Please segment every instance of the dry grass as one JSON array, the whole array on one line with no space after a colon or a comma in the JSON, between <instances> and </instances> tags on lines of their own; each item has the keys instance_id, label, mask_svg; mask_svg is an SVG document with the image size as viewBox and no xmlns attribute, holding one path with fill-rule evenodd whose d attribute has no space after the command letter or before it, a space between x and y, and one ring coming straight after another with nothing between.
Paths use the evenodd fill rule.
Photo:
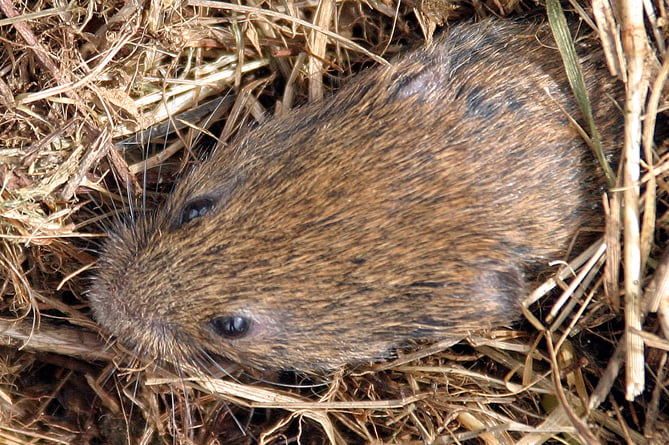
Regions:
<instances>
[{"instance_id":1,"label":"dry grass","mask_svg":"<svg viewBox=\"0 0 669 445\"><path fill-rule=\"evenodd\" d=\"M605 250L596 245L530 296L532 325L521 331L500 331L456 345L432 345L394 361L331 376L324 383L282 375L283 380L304 385L293 388L212 378L183 380L151 367L131 370L120 345L106 345L89 315L85 294L87 276L106 223L127 200L126 193L141 194L150 206L195 159L198 147L228 141L244 123L321 97L373 60L391 56L402 42L417 43L445 20L526 11L529 5L514 0L405 2L400 5L379 0L340 2L277 2L259 7L253 0L238 4L203 1L127 3L119 2L22 3L0 0L0 272L1 276L0 444L46 443L378 443L665 443L669 442L668 350L669 320L669 256L662 254L667 238L667 169L666 143L653 154L651 124L666 103L663 86L669 70L669 57L660 68L669 23L665 0L652 1L655 16L646 17L658 30L645 32L640 2L622 2L622 14L615 19L602 2L595 2L603 43L628 84L626 161L611 199ZM564 305L541 312L533 302L554 286L564 288ZM618 33L621 24L640 33ZM643 57L646 47L659 61Z\"/></svg>"}]
</instances>

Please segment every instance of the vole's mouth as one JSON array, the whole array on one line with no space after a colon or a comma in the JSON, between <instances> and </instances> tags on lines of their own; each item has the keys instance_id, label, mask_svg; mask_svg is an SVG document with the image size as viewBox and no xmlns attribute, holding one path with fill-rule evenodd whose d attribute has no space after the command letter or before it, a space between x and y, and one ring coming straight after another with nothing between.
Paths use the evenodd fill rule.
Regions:
<instances>
[{"instance_id":1,"label":"vole's mouth","mask_svg":"<svg viewBox=\"0 0 669 445\"><path fill-rule=\"evenodd\" d=\"M118 297L116 293L105 287L104 283L96 283L89 296L94 317L105 332L115 337L117 341L132 351L139 357L154 359L171 358L182 354L182 349L179 345L179 329L170 323L165 321L163 317L158 317L147 311L133 311L126 298Z\"/></svg>"}]
</instances>

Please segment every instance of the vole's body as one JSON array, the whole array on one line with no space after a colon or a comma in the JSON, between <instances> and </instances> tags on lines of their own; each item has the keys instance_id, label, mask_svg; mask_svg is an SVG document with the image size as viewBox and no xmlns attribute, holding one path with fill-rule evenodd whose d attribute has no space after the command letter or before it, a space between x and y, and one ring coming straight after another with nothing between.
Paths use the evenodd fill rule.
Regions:
<instances>
[{"instance_id":1,"label":"vole's body","mask_svg":"<svg viewBox=\"0 0 669 445\"><path fill-rule=\"evenodd\" d=\"M602 227L598 205L603 182L593 156L564 112L580 119L558 55L546 25L487 22L457 26L433 45L356 78L332 99L294 111L253 131L229 148L221 149L183 180L164 208L110 235L90 297L96 317L107 330L141 351L174 361L190 360L214 353L251 366L310 370L381 358L393 348L415 338L436 339L463 335L474 330L509 324L517 319L531 271L563 256L580 228ZM598 59L583 62L593 107L606 146L622 131L610 92L616 91Z\"/></svg>"}]
</instances>

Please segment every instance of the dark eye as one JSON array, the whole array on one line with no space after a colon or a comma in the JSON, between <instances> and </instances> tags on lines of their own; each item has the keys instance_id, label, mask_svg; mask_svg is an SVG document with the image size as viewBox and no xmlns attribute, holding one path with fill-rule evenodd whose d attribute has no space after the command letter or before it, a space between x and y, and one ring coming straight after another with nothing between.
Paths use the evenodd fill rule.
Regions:
<instances>
[{"instance_id":1,"label":"dark eye","mask_svg":"<svg viewBox=\"0 0 669 445\"><path fill-rule=\"evenodd\" d=\"M212 319L209 323L216 332L223 337L232 338L238 338L247 334L251 326L251 321L247 318L240 316L228 316L226 317L220 317Z\"/></svg>"},{"instance_id":2,"label":"dark eye","mask_svg":"<svg viewBox=\"0 0 669 445\"><path fill-rule=\"evenodd\" d=\"M180 226L189 222L194 219L204 216L214 205L214 201L209 198L198 198L190 201L185 204L181 212L180 218L178 224Z\"/></svg>"}]
</instances>

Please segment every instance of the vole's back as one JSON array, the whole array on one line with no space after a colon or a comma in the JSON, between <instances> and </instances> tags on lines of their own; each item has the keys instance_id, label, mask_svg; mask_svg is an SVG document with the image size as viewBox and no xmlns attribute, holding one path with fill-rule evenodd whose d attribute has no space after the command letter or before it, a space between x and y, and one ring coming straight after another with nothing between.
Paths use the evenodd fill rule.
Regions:
<instances>
[{"instance_id":1,"label":"vole's back","mask_svg":"<svg viewBox=\"0 0 669 445\"><path fill-rule=\"evenodd\" d=\"M157 214L111 236L90 299L99 322L121 339L147 352L177 361L191 359L205 351L259 367L316 369L383 357L389 349L416 337L434 339L465 334L472 330L508 324L517 318L528 280L528 271L562 257L580 228L602 227L598 206L603 180L594 158L565 113L580 118L547 26L489 21L458 26L432 46L412 52L388 66L363 74L332 98L266 124L228 148L219 150L182 182L168 204ZM597 56L582 64L604 144L610 146L622 127L612 99L617 92Z\"/></svg>"}]
</instances>

